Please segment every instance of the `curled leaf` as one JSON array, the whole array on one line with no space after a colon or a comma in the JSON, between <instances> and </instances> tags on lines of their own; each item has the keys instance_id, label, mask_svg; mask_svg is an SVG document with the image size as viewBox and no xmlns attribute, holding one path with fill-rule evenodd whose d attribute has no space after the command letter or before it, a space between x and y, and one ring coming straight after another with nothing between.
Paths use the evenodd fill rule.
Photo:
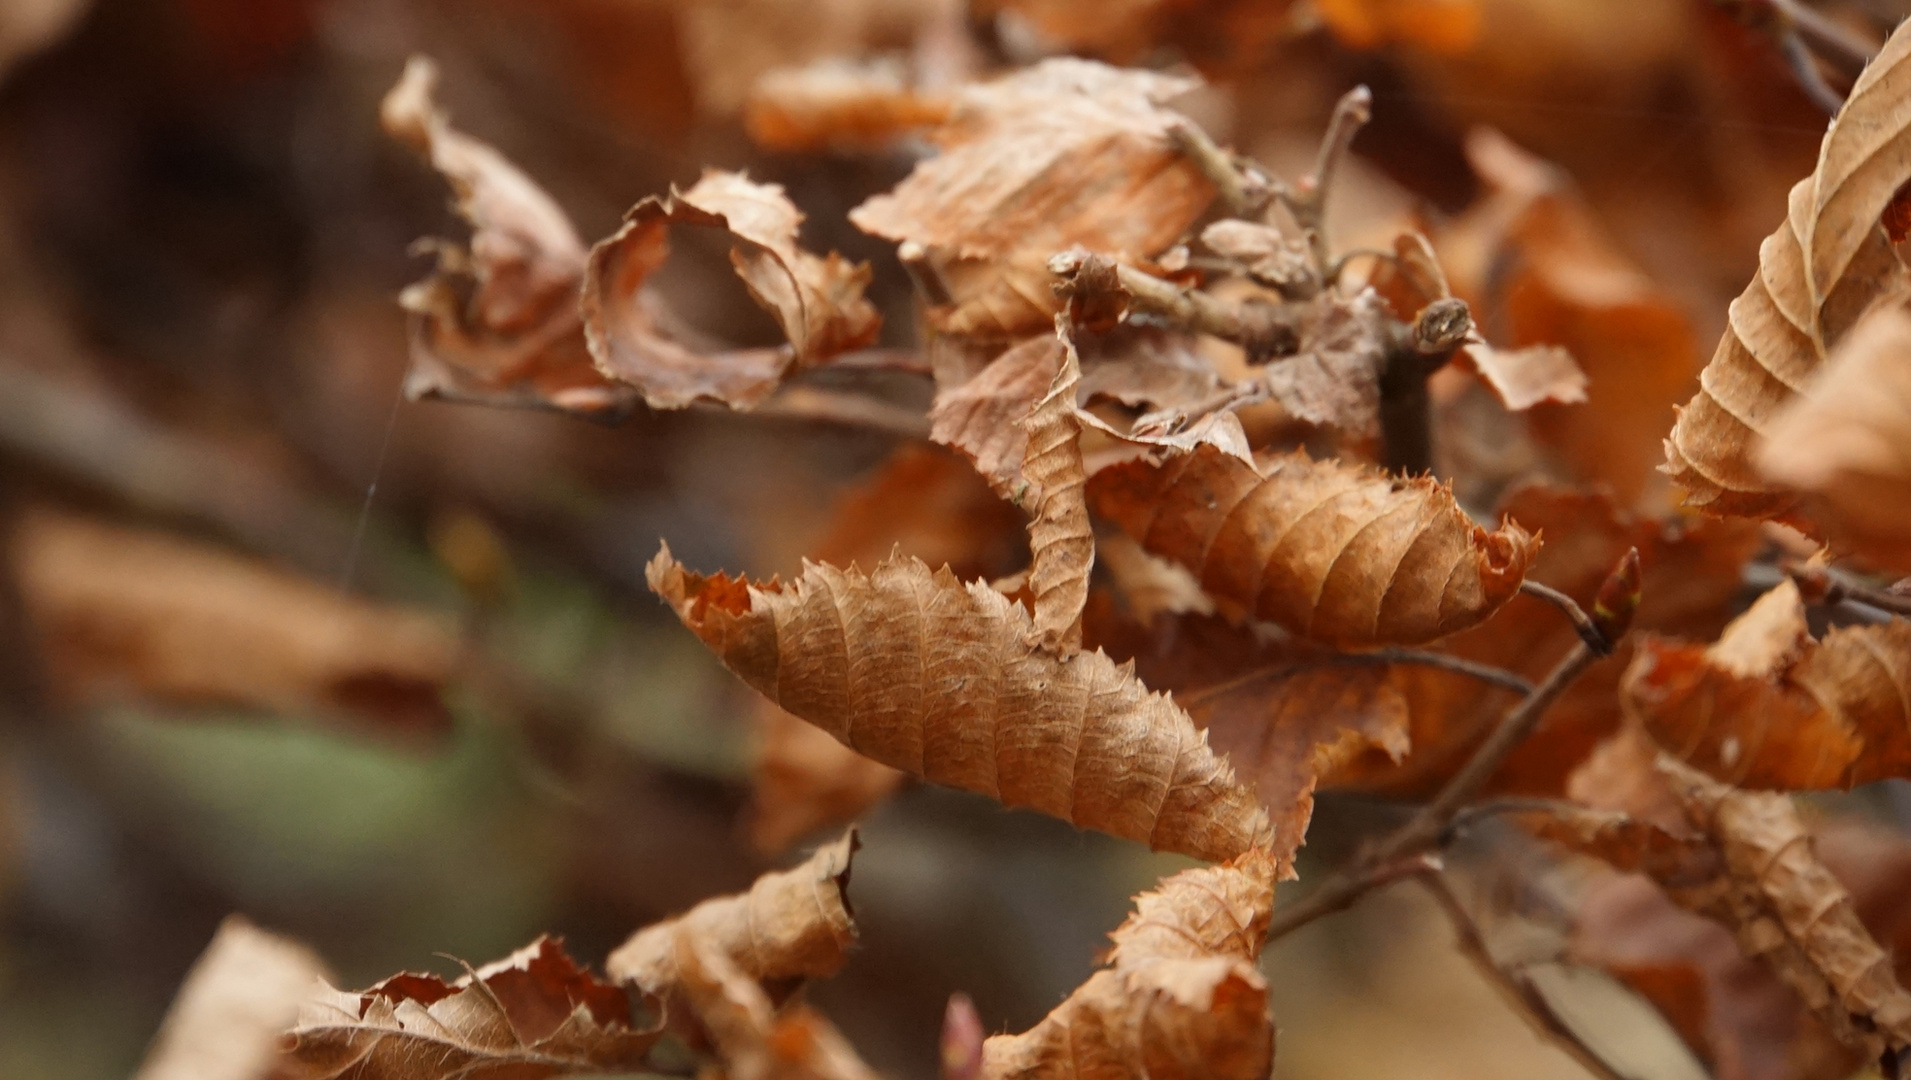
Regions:
<instances>
[{"instance_id":1,"label":"curled leaf","mask_svg":"<svg viewBox=\"0 0 1911 1080\"><path fill-rule=\"evenodd\" d=\"M616 416L628 410L636 395L600 374L590 361L576 304L586 265L586 249L566 214L544 190L492 147L453 128L434 98L438 70L428 59L414 56L381 105L384 130L428 159L453 188L457 209L474 230L467 248L437 241L438 267L430 277L405 289L400 302L412 315L412 368L406 390L413 398L431 396L489 404L541 405L592 416Z\"/></svg>"},{"instance_id":2,"label":"curled leaf","mask_svg":"<svg viewBox=\"0 0 1911 1080\"><path fill-rule=\"evenodd\" d=\"M952 334L1011 337L1045 330L1058 307L1046 262L1055 253L1079 246L1105 255L1144 259L1163 251L1191 225L1212 199L1213 187L1179 152L1168 132L1183 119L1160 104L1194 87L1189 80L1073 59L1050 59L997 81L962 90L947 122L930 135L943 152L924 162L890 193L874 196L850 213L851 221L865 232L918 245L949 299L930 314L937 328Z\"/></svg>"},{"instance_id":3,"label":"curled leaf","mask_svg":"<svg viewBox=\"0 0 1911 1080\"><path fill-rule=\"evenodd\" d=\"M859 844L853 829L836 842L823 847L797 868L762 875L746 893L709 899L677 917L641 929L610 955L605 966L611 978L662 996L680 987L680 942L688 938L710 947L754 980L828 976L839 970L857 935L846 893L853 856Z\"/></svg>"},{"instance_id":4,"label":"curled leaf","mask_svg":"<svg viewBox=\"0 0 1911 1080\"><path fill-rule=\"evenodd\" d=\"M1806 495L1803 514L1820 525L1836 545L1891 571L1911 571L1911 314L1898 306L1875 308L1838 345L1804 391L1779 410L1757 452L1757 464L1764 478Z\"/></svg>"},{"instance_id":5,"label":"curled leaf","mask_svg":"<svg viewBox=\"0 0 1911 1080\"><path fill-rule=\"evenodd\" d=\"M1030 492L1022 474L1022 462L1027 453L1028 433L1022 423L1050 383L1063 359L1063 343L1053 333L1027 339L1009 348L966 382L939 390L930 412L932 441L954 448L966 456L999 496L1021 505Z\"/></svg>"},{"instance_id":6,"label":"curled leaf","mask_svg":"<svg viewBox=\"0 0 1911 1080\"><path fill-rule=\"evenodd\" d=\"M680 408L703 398L746 409L769 396L790 368L816 366L843 352L870 343L880 329L880 318L863 294L870 270L833 254L821 258L796 246L802 216L777 185L755 183L736 173L708 170L689 191L645 199L630 210L620 231L593 247L583 285L582 312L590 351L601 371L638 389L652 408ZM722 229L732 237L731 264L753 299L776 319L789 344L783 347L706 351L671 334L668 318L644 284L667 260L672 224Z\"/></svg>"},{"instance_id":7,"label":"curled leaf","mask_svg":"<svg viewBox=\"0 0 1911 1080\"><path fill-rule=\"evenodd\" d=\"M810 563L791 584L691 575L664 549L648 568L650 585L733 671L778 704L872 758L925 779L1058 816L1084 827L1207 859L1228 858L1267 838L1267 819L1183 711L1096 651L1061 660L1023 644L1034 626L1028 614L982 582L965 584L914 559L892 557L869 572Z\"/></svg>"},{"instance_id":8,"label":"curled leaf","mask_svg":"<svg viewBox=\"0 0 1911 1080\"><path fill-rule=\"evenodd\" d=\"M1115 932L1107 964L1028 1032L990 1037L984 1044L982 1075L990 1080L1038 1080L1088 1077L1107 1078L1262 1080L1271 1069L1274 1040L1264 981L1255 968L1272 909L1275 866L1264 852L1252 851L1225 865L1184 871L1136 899L1136 910Z\"/></svg>"},{"instance_id":9,"label":"curled leaf","mask_svg":"<svg viewBox=\"0 0 1911 1080\"><path fill-rule=\"evenodd\" d=\"M1264 619L1316 640L1342 645L1422 643L1480 623L1514 595L1539 542L1511 521L1492 533L1474 525L1444 486L1428 478L1401 480L1367 466L1309 459L1303 452L1276 458L1264 471L1208 445L1160 465L1137 461L1102 470L1089 484L1090 506L1139 540L1148 551L1188 566L1226 614Z\"/></svg>"},{"instance_id":10,"label":"curled leaf","mask_svg":"<svg viewBox=\"0 0 1911 1080\"><path fill-rule=\"evenodd\" d=\"M1574 404L1586 401L1588 379L1567 350L1554 345L1537 345L1516 349L1497 349L1480 341L1470 341L1465 350L1474 367L1510 411L1522 411L1542 403Z\"/></svg>"},{"instance_id":11,"label":"curled leaf","mask_svg":"<svg viewBox=\"0 0 1911 1080\"><path fill-rule=\"evenodd\" d=\"M659 1033L630 1026L630 1002L625 991L576 966L553 938L543 937L513 955L450 983L428 974L400 974L362 992L342 992L323 986L301 1006L298 1022L290 1031L275 1080L441 1080L451 1077L541 1078L593 1071L637 1069Z\"/></svg>"},{"instance_id":12,"label":"curled leaf","mask_svg":"<svg viewBox=\"0 0 1911 1080\"><path fill-rule=\"evenodd\" d=\"M1083 491L1086 480L1080 443L1082 427L1076 416L1076 389L1080 381L1079 360L1060 315L1056 329L1066 348L1048 391L1023 423L1028 439L1022 471L1026 481L1040 493L1036 513L1029 526L1032 561L1028 580L1033 596L1033 641L1065 658L1073 654L1081 644L1082 618L1096 548Z\"/></svg>"},{"instance_id":13,"label":"curled leaf","mask_svg":"<svg viewBox=\"0 0 1911 1080\"><path fill-rule=\"evenodd\" d=\"M1792 187L1786 222L1761 245L1758 274L1730 307L1729 326L1701 377L1701 391L1684 407L1667 440L1667 472L1687 493L1687 502L1709 513L1773 517L1790 510L1794 497L1765 480L1753 462L1760 436L1769 433L1775 417L1800 392L1873 301L1902 289L1907 278L1879 219L1911 172L1911 113L1905 112L1899 73L1911 56L1911 30L1899 27L1864 70L1825 135L1814 174Z\"/></svg>"},{"instance_id":14,"label":"curled leaf","mask_svg":"<svg viewBox=\"0 0 1911 1080\"><path fill-rule=\"evenodd\" d=\"M1911 776L1911 622L1833 629L1821 643L1811 640L1797 587L1789 579L1766 594L1709 647L1648 638L1628 670L1622 690L1625 704L1665 747L1699 769L1740 786L1789 790L1840 788L1885 778Z\"/></svg>"}]
</instances>

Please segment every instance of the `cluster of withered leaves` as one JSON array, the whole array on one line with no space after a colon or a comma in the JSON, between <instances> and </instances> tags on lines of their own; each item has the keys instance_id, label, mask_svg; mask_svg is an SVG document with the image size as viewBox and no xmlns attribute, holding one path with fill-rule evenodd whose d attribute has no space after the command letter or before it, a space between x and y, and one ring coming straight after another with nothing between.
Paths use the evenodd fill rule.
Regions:
<instances>
[{"instance_id":1,"label":"cluster of withered leaves","mask_svg":"<svg viewBox=\"0 0 1911 1080\"><path fill-rule=\"evenodd\" d=\"M1583 640L1618 652L1569 687L1487 786L1625 812L1570 811L1540 823L1549 836L1653 880L1669 904L1719 922L1845 1049L1877 1059L1908 1049L1911 1003L1841 887L1814 855L1789 799L1711 780L1790 790L1911 774L1911 643L1902 620L1809 638L1797 591L1781 586L1708 646L1608 641L1561 618L1559 594L1587 609L1614 565L1638 567L1638 629L1709 641L1725 627L1761 534L1746 520L1668 519L1648 469L1667 430L1671 477L1703 511L1812 524L1880 567L1903 567L1909 465L1902 271L1883 223L1905 181L1903 64L1911 32L1899 32L1858 82L1744 296L1690 406L1673 416L1699 368L1690 323L1611 242L1565 176L1488 130L1467 140L1486 197L1454 221L1403 234L1362 284L1324 228L1333 170L1372 103L1362 91L1343 99L1314 174L1286 184L1216 145L1171 105L1193 80L1065 58L945 92L816 68L784 73L753 101L751 129L782 148L879 142L913 129L937 148L904 181L850 213L859 229L893 240L917 285L935 390L929 437L964 456L996 497L1028 514L1028 572L990 583L1005 526L914 450L896 459L813 562L791 581L696 574L660 551L649 584L722 661L769 701L757 840L776 847L831 817L854 815L910 775L1222 865L1169 880L1118 933L1108 965L1034 1030L987 1041L977 1066L988 1076L1263 1074L1272 1053L1262 984L1252 968L1277 875L1289 874L1322 782L1420 795L1450 780L1487 737L1502 696L1536 684ZM422 341L490 342L455 367L471 389L602 412L640 396L654 406L758 403L795 369L822 365L875 333L860 270L795 247L800 216L779 191L724 173L640 205L588 257L552 204L491 152L450 131L412 75L388 107L459 189L477 236L412 295ZM719 901L632 939L610 970L695 1021L673 1028L741 1072L855 1075L854 1055L817 1021L778 1007L764 982L834 970L848 920L763 921L792 879L767 879L748 897ZM673 224L725 229L738 276L784 331L787 347L736 351L693 340L647 290ZM1346 42L1464 43L1470 4L1319 3L1316 12ZM1162 38L1165 5L1133 4L1095 24L1070 4L1006 4L1049 35L1116 55ZM1425 471L1429 422L1480 495L1512 489L1490 517ZM1667 1009L1719 969L1669 964L1621 971ZM1737 1019L1673 1017L1713 1064L1739 1059L1719 1034ZM926 559L887 550L872 515L937 534ZM1510 444L1467 457L1464 425L1481 399ZM517 200L513 226L481 199L454 150ZM819 952L768 964L742 945L806 935ZM1200 18L1266 29L1247 9L1221 3ZM1534 467L1606 489L1528 485ZM559 398L554 369L605 396ZM1597 904L1587 904L1581 954L1593 959Z\"/></svg>"},{"instance_id":2,"label":"cluster of withered leaves","mask_svg":"<svg viewBox=\"0 0 1911 1080\"><path fill-rule=\"evenodd\" d=\"M738 174L709 171L690 191L645 199L632 208L619 232L587 250L564 211L539 186L492 147L453 128L434 99L436 72L430 61L416 57L383 103L382 119L388 134L418 150L451 183L458 210L474 230L468 246L431 241L438 258L437 272L406 290L401 300L413 317L413 367L407 392L490 404L546 406L592 416L618 416L640 399L653 408L680 408L702 399L745 408L762 402L794 368L815 366L874 340L881 320L863 294L869 270L835 256L820 257L796 246L802 216L777 185L755 183ZM666 309L649 283L668 258L671 225L721 229L733 243L729 259L753 299L774 317L789 343L778 348L735 348L704 341Z\"/></svg>"},{"instance_id":3,"label":"cluster of withered leaves","mask_svg":"<svg viewBox=\"0 0 1911 1080\"><path fill-rule=\"evenodd\" d=\"M1904 871L1904 841L1849 838L1875 860L1868 873L1848 863L1839 875L1819 859L1812 837L1787 795L1747 792L1718 782L1662 753L1644 732L1632 727L1606 744L1572 779L1573 796L1590 808L1534 816L1538 833L1652 882L1656 890L1634 878L1602 881L1582 900L1572 949L1579 960L1606 968L1658 1005L1699 1056L1724 1076L1844 1076L1858 1059L1896 1061L1911 1040L1911 996L1872 930L1900 933L1900 913L1883 895ZM1729 932L1738 949L1722 948L1716 934L1678 916L1680 910L1702 916ZM1842 877L1871 895L1868 906L1848 892Z\"/></svg>"}]
</instances>

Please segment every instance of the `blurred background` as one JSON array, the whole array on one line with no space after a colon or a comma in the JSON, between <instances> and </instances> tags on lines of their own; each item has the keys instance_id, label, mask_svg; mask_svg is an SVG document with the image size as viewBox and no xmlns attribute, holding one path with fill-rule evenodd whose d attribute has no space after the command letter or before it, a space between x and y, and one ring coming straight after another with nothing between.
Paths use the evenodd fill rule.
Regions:
<instances>
[{"instance_id":1,"label":"blurred background","mask_svg":"<svg viewBox=\"0 0 1911 1080\"><path fill-rule=\"evenodd\" d=\"M1464 149L1467 131L1487 123L1564 170L1626 264L1664 297L1686 343L1712 342L1793 182L1810 170L1825 122L1743 7L1694 0L520 0L0 0L0 525L8 546L0 597L0 1077L92 1079L130 1075L184 971L230 911L311 943L352 987L404 968L456 971L440 953L483 963L550 929L592 963L638 926L788 861L759 853L746 831L754 701L642 585L660 537L693 568L789 574L831 534L839 505L904 445L892 430L779 414L641 412L615 427L554 414L404 400L408 331L395 294L426 269L416 238L462 235L441 179L378 131L377 103L413 52L435 57L454 122L503 151L553 193L587 239L607 235L630 204L717 165L781 183L808 216L805 244L873 262L886 346L915 344L911 294L890 246L848 226L846 210L899 180L925 148L767 153L747 138L740 114L760 74L822 58L892 56L958 79L1059 52L1201 71L1211 82L1188 106L1209 129L1291 176L1304 166L1339 93L1366 81L1376 112L1335 206L1350 236L1408 213L1438 223L1484 196ZM968 991L991 1031L1024 1029L1091 971L1105 934L1173 860L966 796L917 787L874 813L851 887L866 943L843 974L811 992L875 1066L897 1077L930 1077L946 995ZM1288 940L1268 956L1285 1077L1584 1075L1514 1018L1458 954L1432 904L1406 890ZM774 332L730 278L721 247L682 242L664 288L698 328L744 344ZM1595 989L1583 999L1667 1071L1697 1067L1652 1015ZM1302 871L1341 855L1386 809L1345 797L1324 801ZM869 376L900 409L924 408L926 380ZM1009 573L1023 550L1010 538L977 572ZM1890 0L1848 5L1872 20L1896 18Z\"/></svg>"}]
</instances>

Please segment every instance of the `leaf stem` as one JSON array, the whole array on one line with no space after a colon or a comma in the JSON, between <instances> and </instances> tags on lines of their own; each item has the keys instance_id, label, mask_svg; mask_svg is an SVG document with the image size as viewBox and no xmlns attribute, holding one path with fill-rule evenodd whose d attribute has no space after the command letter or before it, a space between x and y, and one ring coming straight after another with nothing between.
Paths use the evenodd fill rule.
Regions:
<instances>
[{"instance_id":1,"label":"leaf stem","mask_svg":"<svg viewBox=\"0 0 1911 1080\"><path fill-rule=\"evenodd\" d=\"M1521 582L1520 591L1553 605L1569 618L1582 641L1586 646L1600 656L1610 655L1615 647L1598 628L1592 619L1572 597L1552 587L1529 578Z\"/></svg>"}]
</instances>

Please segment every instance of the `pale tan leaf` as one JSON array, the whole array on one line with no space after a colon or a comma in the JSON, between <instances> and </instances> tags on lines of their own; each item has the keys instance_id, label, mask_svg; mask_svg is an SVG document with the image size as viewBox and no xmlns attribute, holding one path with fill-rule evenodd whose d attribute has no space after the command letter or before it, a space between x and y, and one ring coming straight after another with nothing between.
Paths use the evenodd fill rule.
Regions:
<instances>
[{"instance_id":1,"label":"pale tan leaf","mask_svg":"<svg viewBox=\"0 0 1911 1080\"><path fill-rule=\"evenodd\" d=\"M1376 447L1380 436L1380 376L1386 362L1384 306L1376 292L1366 288L1349 298L1328 290L1305 306L1297 332L1303 347L1297 354L1268 363L1262 377L1271 398L1296 420L1333 431L1360 448Z\"/></svg>"},{"instance_id":2,"label":"pale tan leaf","mask_svg":"<svg viewBox=\"0 0 1911 1080\"><path fill-rule=\"evenodd\" d=\"M820 257L796 246L802 216L777 184L758 184L736 173L709 169L689 191L645 199L630 210L621 229L592 249L582 288L581 305L587 341L600 371L637 388L652 408L681 408L703 398L743 409L761 403L793 367L812 367L875 339L881 320L863 293L870 274L867 265L850 263L834 253ZM674 225L722 229L732 239L731 264L754 300L775 318L790 344L781 348L705 350L678 339L668 329L669 319L644 286L669 255L669 228Z\"/></svg>"},{"instance_id":3,"label":"pale tan leaf","mask_svg":"<svg viewBox=\"0 0 1911 1080\"><path fill-rule=\"evenodd\" d=\"M756 711L757 754L752 773L753 794L748 821L750 839L759 852L779 853L819 829L855 819L890 797L907 778L906 774L849 749L821 729L798 718L766 698L759 699Z\"/></svg>"},{"instance_id":4,"label":"pale tan leaf","mask_svg":"<svg viewBox=\"0 0 1911 1080\"><path fill-rule=\"evenodd\" d=\"M1764 478L1805 495L1804 514L1823 528L1835 545L1892 571L1911 571L1911 314L1896 305L1874 309L1832 351L1831 357L1805 389L1778 412L1757 451L1756 463Z\"/></svg>"},{"instance_id":5,"label":"pale tan leaf","mask_svg":"<svg viewBox=\"0 0 1911 1080\"><path fill-rule=\"evenodd\" d=\"M936 328L954 334L1014 337L1045 330L1058 307L1046 262L1054 253L1079 247L1114 258L1148 258L1168 248L1211 202L1213 187L1177 150L1168 131L1183 120L1160 104L1194 87L1190 80L1071 59L1053 59L961 92L948 122L931 134L943 152L922 164L891 192L873 197L850 213L851 221L866 232L919 245L950 299L930 314Z\"/></svg>"},{"instance_id":6,"label":"pale tan leaf","mask_svg":"<svg viewBox=\"0 0 1911 1080\"><path fill-rule=\"evenodd\" d=\"M1266 984L1255 968L1273 906L1275 866L1265 852L1250 851L1228 864L1182 872L1136 900L1136 911L1111 936L1115 943L1106 965L1026 1033L993 1036L984 1042L982 1076L991 1080L1173 1080L1203 1078L1262 1080L1272 1067L1273 1029L1266 1002Z\"/></svg>"},{"instance_id":7,"label":"pale tan leaf","mask_svg":"<svg viewBox=\"0 0 1911 1080\"><path fill-rule=\"evenodd\" d=\"M576 966L554 939L545 936L520 951L450 984L432 975L401 974L357 994L322 986L301 1007L273 1080L533 1080L576 1073L638 1070L659 1032L631 1027L631 1003L625 991Z\"/></svg>"},{"instance_id":8,"label":"pale tan leaf","mask_svg":"<svg viewBox=\"0 0 1911 1080\"><path fill-rule=\"evenodd\" d=\"M1833 629L1821 643L1811 640L1804 622L1804 607L1794 584L1788 580L1766 594L1709 647L1651 638L1643 641L1621 687L1625 705L1663 745L1689 763L1717 777L1747 787L1798 790L1847 787L1889 777L1911 777L1911 621Z\"/></svg>"},{"instance_id":9,"label":"pale tan leaf","mask_svg":"<svg viewBox=\"0 0 1911 1080\"><path fill-rule=\"evenodd\" d=\"M1028 581L1033 597L1033 625L1031 641L1066 660L1080 648L1082 620L1095 553L1095 544L1083 491L1086 481L1080 442L1082 429L1077 417L1076 392L1080 379L1079 361L1063 316L1057 316L1056 333L1066 348L1048 391L1023 423L1028 438L1022 470L1024 479L1039 493L1034 516L1028 525L1032 558Z\"/></svg>"},{"instance_id":10,"label":"pale tan leaf","mask_svg":"<svg viewBox=\"0 0 1911 1080\"><path fill-rule=\"evenodd\" d=\"M661 996L675 992L681 984L678 964L680 939L693 938L717 951L753 980L822 977L838 971L857 935L846 894L854 853L860 845L853 829L837 841L818 849L806 862L790 870L763 874L746 893L709 899L677 917L641 929L610 955L605 968L612 978Z\"/></svg>"},{"instance_id":11,"label":"pale tan leaf","mask_svg":"<svg viewBox=\"0 0 1911 1080\"><path fill-rule=\"evenodd\" d=\"M586 263L586 249L566 214L544 190L492 147L453 128L434 98L438 72L430 60L414 56L380 107L385 132L422 154L452 187L457 209L474 230L468 247L437 241L438 268L431 276L405 289L400 302L411 314L412 364L407 393L489 404L547 406L591 416L617 416L629 409L636 395L602 376L591 363L576 305Z\"/></svg>"},{"instance_id":12,"label":"pale tan leaf","mask_svg":"<svg viewBox=\"0 0 1911 1080\"><path fill-rule=\"evenodd\" d=\"M773 152L798 153L828 150L868 152L881 149L906 136L945 121L951 108L950 95L911 86L903 65L887 58L858 63L833 57L806 65L767 72L755 83L744 105L743 120L747 133L758 146Z\"/></svg>"},{"instance_id":13,"label":"pale tan leaf","mask_svg":"<svg viewBox=\"0 0 1911 1080\"><path fill-rule=\"evenodd\" d=\"M1481 377L1511 411L1522 411L1545 402L1572 404L1586 401L1588 380L1568 351L1555 345L1538 345L1515 349L1497 349L1480 341L1470 341L1464 351Z\"/></svg>"},{"instance_id":14,"label":"pale tan leaf","mask_svg":"<svg viewBox=\"0 0 1911 1080\"><path fill-rule=\"evenodd\" d=\"M1017 505L1024 505L1031 494L1020 467L1027 452L1027 432L1022 423L1052 380L1063 358L1063 343L1052 333L1027 339L1007 349L972 378L956 386L939 390L930 412L932 441L955 448L968 458L997 494Z\"/></svg>"},{"instance_id":15,"label":"pale tan leaf","mask_svg":"<svg viewBox=\"0 0 1911 1080\"><path fill-rule=\"evenodd\" d=\"M1225 614L1269 620L1297 634L1339 645L1422 643L1482 622L1515 593L1539 542L1511 521L1492 533L1472 524L1445 487L1428 478L1404 480L1367 466L1309 459L1303 452L1276 458L1263 471L1215 448L1202 446L1161 466L1138 461L1102 470L1088 485L1090 506L1141 541L1146 550L1189 566Z\"/></svg>"},{"instance_id":16,"label":"pale tan leaf","mask_svg":"<svg viewBox=\"0 0 1911 1080\"><path fill-rule=\"evenodd\" d=\"M790 584L693 575L670 558L667 548L649 566L650 585L735 673L791 712L819 726L859 752L923 778L1064 818L1078 825L1207 859L1228 858L1267 838L1267 819L1184 713L1096 651L1062 661L1022 644L1034 625L1026 612L980 581L966 585L913 559L893 558L868 572L812 563Z\"/></svg>"},{"instance_id":17,"label":"pale tan leaf","mask_svg":"<svg viewBox=\"0 0 1911 1080\"><path fill-rule=\"evenodd\" d=\"M1684 407L1667 440L1667 472L1687 493L1687 502L1709 513L1772 517L1788 512L1794 497L1770 484L1754 465L1758 438L1769 432L1776 416L1800 392L1873 301L1903 289L1907 275L1879 221L1882 213L1911 173L1911 97L1903 89L1911 53L1911 30L1899 27L1865 69L1824 137L1815 171L1791 190L1787 219L1761 246L1758 274L1731 306L1728 329L1701 377L1701 391Z\"/></svg>"},{"instance_id":18,"label":"pale tan leaf","mask_svg":"<svg viewBox=\"0 0 1911 1080\"><path fill-rule=\"evenodd\" d=\"M240 915L227 917L182 984L135 1080L259 1080L274 1063L281 1033L294 1022L301 1003L329 973L321 960L304 945L259 929Z\"/></svg>"},{"instance_id":19,"label":"pale tan leaf","mask_svg":"<svg viewBox=\"0 0 1911 1080\"><path fill-rule=\"evenodd\" d=\"M178 705L224 705L352 720L395 732L442 732L451 721L439 694L454 674L462 649L454 628L430 612L366 601L207 544L42 509L25 514L12 537L11 564L55 697L71 705L95 705L129 698Z\"/></svg>"}]
</instances>

